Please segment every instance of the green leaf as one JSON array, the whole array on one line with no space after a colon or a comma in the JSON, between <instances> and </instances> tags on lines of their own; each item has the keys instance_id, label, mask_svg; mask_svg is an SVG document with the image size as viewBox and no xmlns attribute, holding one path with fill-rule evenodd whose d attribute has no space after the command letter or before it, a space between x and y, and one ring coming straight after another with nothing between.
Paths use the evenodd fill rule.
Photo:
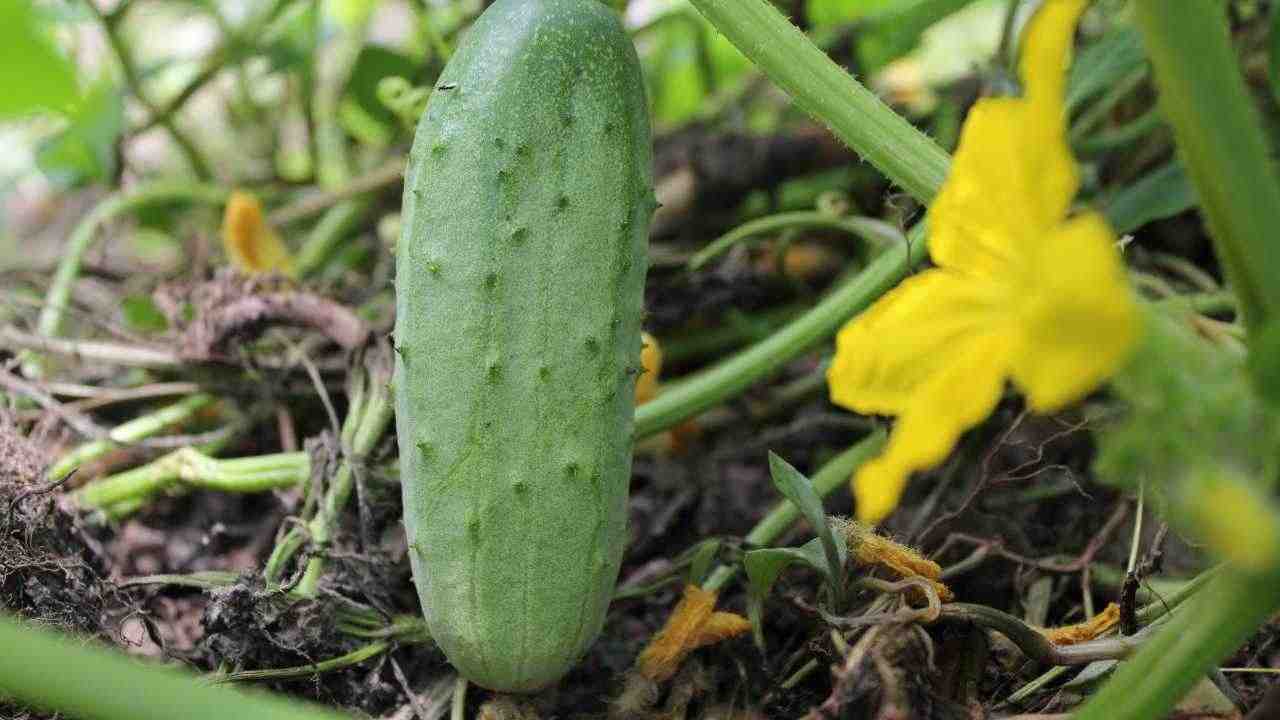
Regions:
<instances>
[{"instance_id":1,"label":"green leaf","mask_svg":"<svg viewBox=\"0 0 1280 720\"><path fill-rule=\"evenodd\" d=\"M815 29L819 29L849 24L869 14L887 9L899 4L901 0L808 0L806 11L807 18Z\"/></svg>"},{"instance_id":2,"label":"green leaf","mask_svg":"<svg viewBox=\"0 0 1280 720\"><path fill-rule=\"evenodd\" d=\"M1280 5L1276 5L1272 9L1271 21L1269 31L1268 47L1269 65L1269 76L1270 86L1273 94L1280 102Z\"/></svg>"},{"instance_id":3,"label":"green leaf","mask_svg":"<svg viewBox=\"0 0 1280 720\"><path fill-rule=\"evenodd\" d=\"M339 108L339 118L344 128L353 136L364 143L381 146L390 142L399 128L396 114L384 104L378 93L378 87L385 78L414 78L420 68L412 58L387 48L375 45L364 45L357 57L347 84L346 91Z\"/></svg>"},{"instance_id":4,"label":"green leaf","mask_svg":"<svg viewBox=\"0 0 1280 720\"><path fill-rule=\"evenodd\" d=\"M1195 190L1181 163L1173 160L1152 170L1114 196L1103 212L1116 233L1130 233L1152 221L1173 216L1195 207L1198 202Z\"/></svg>"},{"instance_id":5,"label":"green leaf","mask_svg":"<svg viewBox=\"0 0 1280 720\"><path fill-rule=\"evenodd\" d=\"M33 10L28 0L4 0L0 5L0 86L5 90L0 93L0 120L17 118L43 110L66 111L77 101L76 68L58 49L47 34L45 25Z\"/></svg>"},{"instance_id":6,"label":"green leaf","mask_svg":"<svg viewBox=\"0 0 1280 720\"><path fill-rule=\"evenodd\" d=\"M721 546L721 540L713 538L701 542L692 549L688 575L688 584L700 585L707 575Z\"/></svg>"},{"instance_id":7,"label":"green leaf","mask_svg":"<svg viewBox=\"0 0 1280 720\"><path fill-rule=\"evenodd\" d=\"M313 55L317 41L318 17L319 11L315 3L294 4L276 25L279 29L275 40L265 47L264 55L269 61L268 68L272 71L283 71L298 67L306 67Z\"/></svg>"},{"instance_id":8,"label":"green leaf","mask_svg":"<svg viewBox=\"0 0 1280 720\"><path fill-rule=\"evenodd\" d=\"M70 114L68 125L41 144L36 155L37 166L53 183L66 187L71 187L110 180L116 172L116 144L124 128L124 106L122 93L115 85L105 81L95 84Z\"/></svg>"},{"instance_id":9,"label":"green leaf","mask_svg":"<svg viewBox=\"0 0 1280 720\"><path fill-rule=\"evenodd\" d=\"M208 680L170 666L145 663L124 653L86 644L86 640L63 635L0 615L0 646L7 650L0 654L0 692L7 700L75 717L117 720L140 718L182 717L186 720L219 720L230 717L240 720L341 720L350 716L305 702L261 691L247 691L209 684ZM69 682L60 673L72 673L75 681Z\"/></svg>"},{"instance_id":10,"label":"green leaf","mask_svg":"<svg viewBox=\"0 0 1280 720\"><path fill-rule=\"evenodd\" d=\"M1110 31L1097 41L1082 49L1072 64L1069 74L1066 100L1069 113L1078 110L1083 103L1108 89L1143 66L1147 62L1138 29L1128 26L1123 26Z\"/></svg>"},{"instance_id":11,"label":"green leaf","mask_svg":"<svg viewBox=\"0 0 1280 720\"><path fill-rule=\"evenodd\" d=\"M126 325L135 332L144 333L162 332L168 328L168 323L166 317L156 306L150 297L145 295L132 295L124 298L121 305L122 314Z\"/></svg>"},{"instance_id":12,"label":"green leaf","mask_svg":"<svg viewBox=\"0 0 1280 720\"><path fill-rule=\"evenodd\" d=\"M908 53L918 45L925 31L938 22L971 4L975 0L913 0L909 2L901 2L868 18L868 27L858 37L857 51L862 73L874 72L896 59Z\"/></svg>"},{"instance_id":13,"label":"green leaf","mask_svg":"<svg viewBox=\"0 0 1280 720\"><path fill-rule=\"evenodd\" d=\"M844 547L844 543L838 543L828 521L822 505L821 499L814 490L811 481L775 453L769 452L769 462L772 479L776 488L799 509L803 517L810 523L822 545L827 564L826 574L833 584L833 591L838 595L842 592L843 584L844 554L839 551Z\"/></svg>"},{"instance_id":14,"label":"green leaf","mask_svg":"<svg viewBox=\"0 0 1280 720\"><path fill-rule=\"evenodd\" d=\"M0 120L16 118L42 111L64 112L70 109L78 95L74 66L56 47L28 0L3 0L0 4L0 88Z\"/></svg>"},{"instance_id":15,"label":"green leaf","mask_svg":"<svg viewBox=\"0 0 1280 720\"><path fill-rule=\"evenodd\" d=\"M379 4L381 0L328 0L325 6L328 13L339 23L349 29L356 28L368 21Z\"/></svg>"},{"instance_id":16,"label":"green leaf","mask_svg":"<svg viewBox=\"0 0 1280 720\"><path fill-rule=\"evenodd\" d=\"M830 582L834 582L821 541L816 538L797 548L768 548L749 551L743 556L743 564L748 578L748 617L752 624L756 644L763 650L765 645L762 630L763 604L780 574L788 567L795 564L802 564L820 573Z\"/></svg>"}]
</instances>

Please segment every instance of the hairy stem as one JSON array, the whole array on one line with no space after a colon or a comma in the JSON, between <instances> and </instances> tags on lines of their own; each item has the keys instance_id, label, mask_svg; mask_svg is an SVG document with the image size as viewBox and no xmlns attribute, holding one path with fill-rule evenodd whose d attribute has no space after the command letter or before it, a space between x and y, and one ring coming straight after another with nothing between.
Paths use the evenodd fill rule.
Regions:
<instances>
[{"instance_id":1,"label":"hairy stem","mask_svg":"<svg viewBox=\"0 0 1280 720\"><path fill-rule=\"evenodd\" d=\"M948 172L949 158L944 150L891 109L839 66L766 0L691 0L691 4L775 83L791 95L799 106L830 127L839 137L892 181L923 203L928 203L937 192Z\"/></svg>"}]
</instances>

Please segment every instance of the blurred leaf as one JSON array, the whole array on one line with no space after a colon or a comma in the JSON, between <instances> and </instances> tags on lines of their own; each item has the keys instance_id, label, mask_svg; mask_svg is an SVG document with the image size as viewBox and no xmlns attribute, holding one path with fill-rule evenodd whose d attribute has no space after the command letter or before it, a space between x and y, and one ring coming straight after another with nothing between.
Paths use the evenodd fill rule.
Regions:
<instances>
[{"instance_id":1,"label":"blurred leaf","mask_svg":"<svg viewBox=\"0 0 1280 720\"><path fill-rule=\"evenodd\" d=\"M694 548L690 561L688 580L688 584L699 585L706 576L719 550L721 543L719 539L711 538L701 542Z\"/></svg>"},{"instance_id":2,"label":"blurred leaf","mask_svg":"<svg viewBox=\"0 0 1280 720\"><path fill-rule=\"evenodd\" d=\"M1072 64L1068 80L1067 101L1068 110L1073 113L1080 105L1096 95L1108 89L1146 64L1146 58L1137 28L1123 26L1112 30L1097 41L1082 49Z\"/></svg>"},{"instance_id":3,"label":"blurred leaf","mask_svg":"<svg viewBox=\"0 0 1280 720\"><path fill-rule=\"evenodd\" d=\"M1135 488L1140 478L1146 478L1157 492L1182 492L1198 470L1207 466L1232 469L1236 474L1270 486L1276 479L1274 449L1280 445L1280 427L1259 402L1242 355L1228 347L1219 346L1194 331L1178 308L1165 312L1155 309L1148 314L1145 336L1132 361L1112 382L1112 391L1123 403L1124 415L1097 435L1099 446L1095 467L1099 475L1118 485Z\"/></svg>"},{"instance_id":4,"label":"blurred leaf","mask_svg":"<svg viewBox=\"0 0 1280 720\"><path fill-rule=\"evenodd\" d=\"M772 480L775 486L800 512L811 525L822 545L828 566L826 572L833 585L833 589L837 594L841 593L844 563L843 542L837 542L835 535L831 528L822 505L822 500L814 490L810 480L774 452L769 452L769 461Z\"/></svg>"},{"instance_id":5,"label":"blurred leaf","mask_svg":"<svg viewBox=\"0 0 1280 720\"><path fill-rule=\"evenodd\" d=\"M41 111L66 112L74 103L78 94L74 66L57 48L47 34L45 25L31 7L29 0L1 0L0 5L0 88L0 120L19 117Z\"/></svg>"},{"instance_id":6,"label":"blurred leaf","mask_svg":"<svg viewBox=\"0 0 1280 720\"><path fill-rule=\"evenodd\" d=\"M1269 76L1270 86L1274 97L1280 102L1280 5L1276 5L1272 9L1271 21L1269 31L1268 49L1269 53Z\"/></svg>"},{"instance_id":7,"label":"blurred leaf","mask_svg":"<svg viewBox=\"0 0 1280 720\"><path fill-rule=\"evenodd\" d=\"M289 10L285 18L278 23L281 30L275 40L265 48L265 54L269 62L269 69L276 71L285 70L305 65L310 62L317 42L318 18L318 10L315 3L295 3Z\"/></svg>"},{"instance_id":8,"label":"blurred leaf","mask_svg":"<svg viewBox=\"0 0 1280 720\"><path fill-rule=\"evenodd\" d=\"M925 31L938 22L969 5L975 0L910 0L906 2L899 2L868 18L868 27L857 36L857 52L862 73L871 73L913 50L919 43Z\"/></svg>"},{"instance_id":9,"label":"blurred leaf","mask_svg":"<svg viewBox=\"0 0 1280 720\"><path fill-rule=\"evenodd\" d=\"M947 14L920 32L916 48L901 61L909 63L918 75L918 80L927 87L938 87L972 76L974 68L986 66L998 51L1007 7L1006 3L982 0L964 4L962 8Z\"/></svg>"},{"instance_id":10,"label":"blurred leaf","mask_svg":"<svg viewBox=\"0 0 1280 720\"><path fill-rule=\"evenodd\" d=\"M328 0L326 7L327 13L341 24L349 28L354 28L366 22L377 7L381 0Z\"/></svg>"},{"instance_id":11,"label":"blurred leaf","mask_svg":"<svg viewBox=\"0 0 1280 720\"><path fill-rule=\"evenodd\" d=\"M1194 188L1181 163L1175 159L1147 173L1117 194L1103 211L1116 233L1130 233L1152 221L1173 216L1195 207L1198 202Z\"/></svg>"},{"instance_id":12,"label":"blurred leaf","mask_svg":"<svg viewBox=\"0 0 1280 720\"><path fill-rule=\"evenodd\" d=\"M165 316L156 306L150 297L145 295L132 295L124 298L121 306L124 322L131 330L141 333L147 333L162 332L168 328L168 323Z\"/></svg>"},{"instance_id":13,"label":"blurred leaf","mask_svg":"<svg viewBox=\"0 0 1280 720\"><path fill-rule=\"evenodd\" d=\"M396 113L385 105L379 95L378 89L383 80L390 78L413 78L419 69L418 64L407 56L379 45L366 45L361 50L354 64L339 110L339 119L343 126L351 135L364 143L381 146L390 142L399 128Z\"/></svg>"},{"instance_id":14,"label":"blurred leaf","mask_svg":"<svg viewBox=\"0 0 1280 720\"><path fill-rule=\"evenodd\" d=\"M394 114L408 131L412 131L425 109L432 89L425 86L415 86L401 76L391 76L381 79L376 88L376 93L380 103Z\"/></svg>"},{"instance_id":15,"label":"blurred leaf","mask_svg":"<svg viewBox=\"0 0 1280 720\"><path fill-rule=\"evenodd\" d=\"M106 80L95 84L70 114L67 126L43 142L37 151L36 162L41 171L55 184L71 187L110 180L116 172L116 144L124 128L124 100L119 88Z\"/></svg>"},{"instance_id":16,"label":"blurred leaf","mask_svg":"<svg viewBox=\"0 0 1280 720\"><path fill-rule=\"evenodd\" d=\"M808 0L806 7L806 15L813 27L818 29L849 24L870 14L888 9L900 4L902 0Z\"/></svg>"},{"instance_id":17,"label":"blurred leaf","mask_svg":"<svg viewBox=\"0 0 1280 720\"><path fill-rule=\"evenodd\" d=\"M149 227L137 227L131 235L130 248L140 262L157 271L171 271L180 264L184 256L184 250L181 243L174 235Z\"/></svg>"},{"instance_id":18,"label":"blurred leaf","mask_svg":"<svg viewBox=\"0 0 1280 720\"><path fill-rule=\"evenodd\" d=\"M670 10L636 33L651 42L644 56L655 118L662 125L676 125L692 119L705 110L706 100L711 93L741 77L753 66L730 41L714 30L701 15L687 7Z\"/></svg>"}]
</instances>

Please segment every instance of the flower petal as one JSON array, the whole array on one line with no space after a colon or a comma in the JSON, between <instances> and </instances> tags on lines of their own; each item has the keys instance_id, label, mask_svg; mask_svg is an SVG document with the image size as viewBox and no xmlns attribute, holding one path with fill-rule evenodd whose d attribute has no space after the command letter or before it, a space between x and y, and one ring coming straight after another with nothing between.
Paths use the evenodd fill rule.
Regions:
<instances>
[{"instance_id":1,"label":"flower petal","mask_svg":"<svg viewBox=\"0 0 1280 720\"><path fill-rule=\"evenodd\" d=\"M241 272L249 275L276 272L288 273L291 263L289 252L280 238L266 222L261 205L255 195L242 191L232 191L225 208L222 230L224 248L233 266Z\"/></svg>"},{"instance_id":2,"label":"flower petal","mask_svg":"<svg viewBox=\"0 0 1280 720\"><path fill-rule=\"evenodd\" d=\"M837 335L837 352L827 375L832 402L861 413L894 415L902 413L915 402L915 396L941 374L946 373L953 360L953 349L958 343L970 344L1003 328L1016 328L1017 317L1011 310L1016 299L1002 283L980 283L944 270L934 269L914 275L880 298L871 308L844 326Z\"/></svg>"},{"instance_id":3,"label":"flower petal","mask_svg":"<svg viewBox=\"0 0 1280 720\"><path fill-rule=\"evenodd\" d=\"M1038 103L1063 105L1066 86L1066 75L1074 39L1074 31L1081 15L1091 0L1046 0L1031 21L1027 28L1020 60L1020 72L1022 77L1025 95Z\"/></svg>"},{"instance_id":4,"label":"flower petal","mask_svg":"<svg viewBox=\"0 0 1280 720\"><path fill-rule=\"evenodd\" d=\"M946 362L912 397L893 430L885 451L881 456L866 464L855 474L853 485L859 520L871 524L879 522L895 508L908 479L913 472L933 467L946 458L962 434L986 418L1000 399L1010 358L1022 342L1013 329L999 326L994 329L954 339L950 346L936 350L946 356Z\"/></svg>"},{"instance_id":5,"label":"flower petal","mask_svg":"<svg viewBox=\"0 0 1280 720\"><path fill-rule=\"evenodd\" d=\"M1087 213L1072 219L1046 235L1037 246L1031 274L1027 276L1027 295L1023 306L1021 335L1025 340L1013 358L1012 379L1027 396L1030 407L1037 412L1052 412L1086 395L1121 367L1130 354L1140 332L1140 315L1125 276L1114 235L1098 213Z\"/></svg>"},{"instance_id":6,"label":"flower petal","mask_svg":"<svg viewBox=\"0 0 1280 720\"><path fill-rule=\"evenodd\" d=\"M1032 19L1026 35L1021 66L1025 90L1022 98L984 99L975 104L966 120L950 173L930 211L931 256L937 265L985 277L998 277L1023 260L1028 243L1023 240L1050 229L1063 219L1079 185L1078 172L1066 140L1066 114L1063 92L1075 24L1086 3L1082 0L1048 0Z\"/></svg>"}]
</instances>

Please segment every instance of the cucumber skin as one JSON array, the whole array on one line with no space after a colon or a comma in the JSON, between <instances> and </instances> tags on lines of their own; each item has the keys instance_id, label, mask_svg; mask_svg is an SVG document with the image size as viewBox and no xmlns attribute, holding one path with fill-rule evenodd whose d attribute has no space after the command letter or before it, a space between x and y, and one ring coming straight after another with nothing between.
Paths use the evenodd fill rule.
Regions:
<instances>
[{"instance_id":1,"label":"cucumber skin","mask_svg":"<svg viewBox=\"0 0 1280 720\"><path fill-rule=\"evenodd\" d=\"M557 681L580 659L600 631L618 574L626 533L626 497L629 484L648 228L653 209L650 126L638 58L616 14L595 0L499 0L478 19L440 77L416 134L406 174L402 236L397 249L396 397L405 526L415 582L430 634L461 674L483 687L506 692L532 692Z\"/></svg>"}]
</instances>

